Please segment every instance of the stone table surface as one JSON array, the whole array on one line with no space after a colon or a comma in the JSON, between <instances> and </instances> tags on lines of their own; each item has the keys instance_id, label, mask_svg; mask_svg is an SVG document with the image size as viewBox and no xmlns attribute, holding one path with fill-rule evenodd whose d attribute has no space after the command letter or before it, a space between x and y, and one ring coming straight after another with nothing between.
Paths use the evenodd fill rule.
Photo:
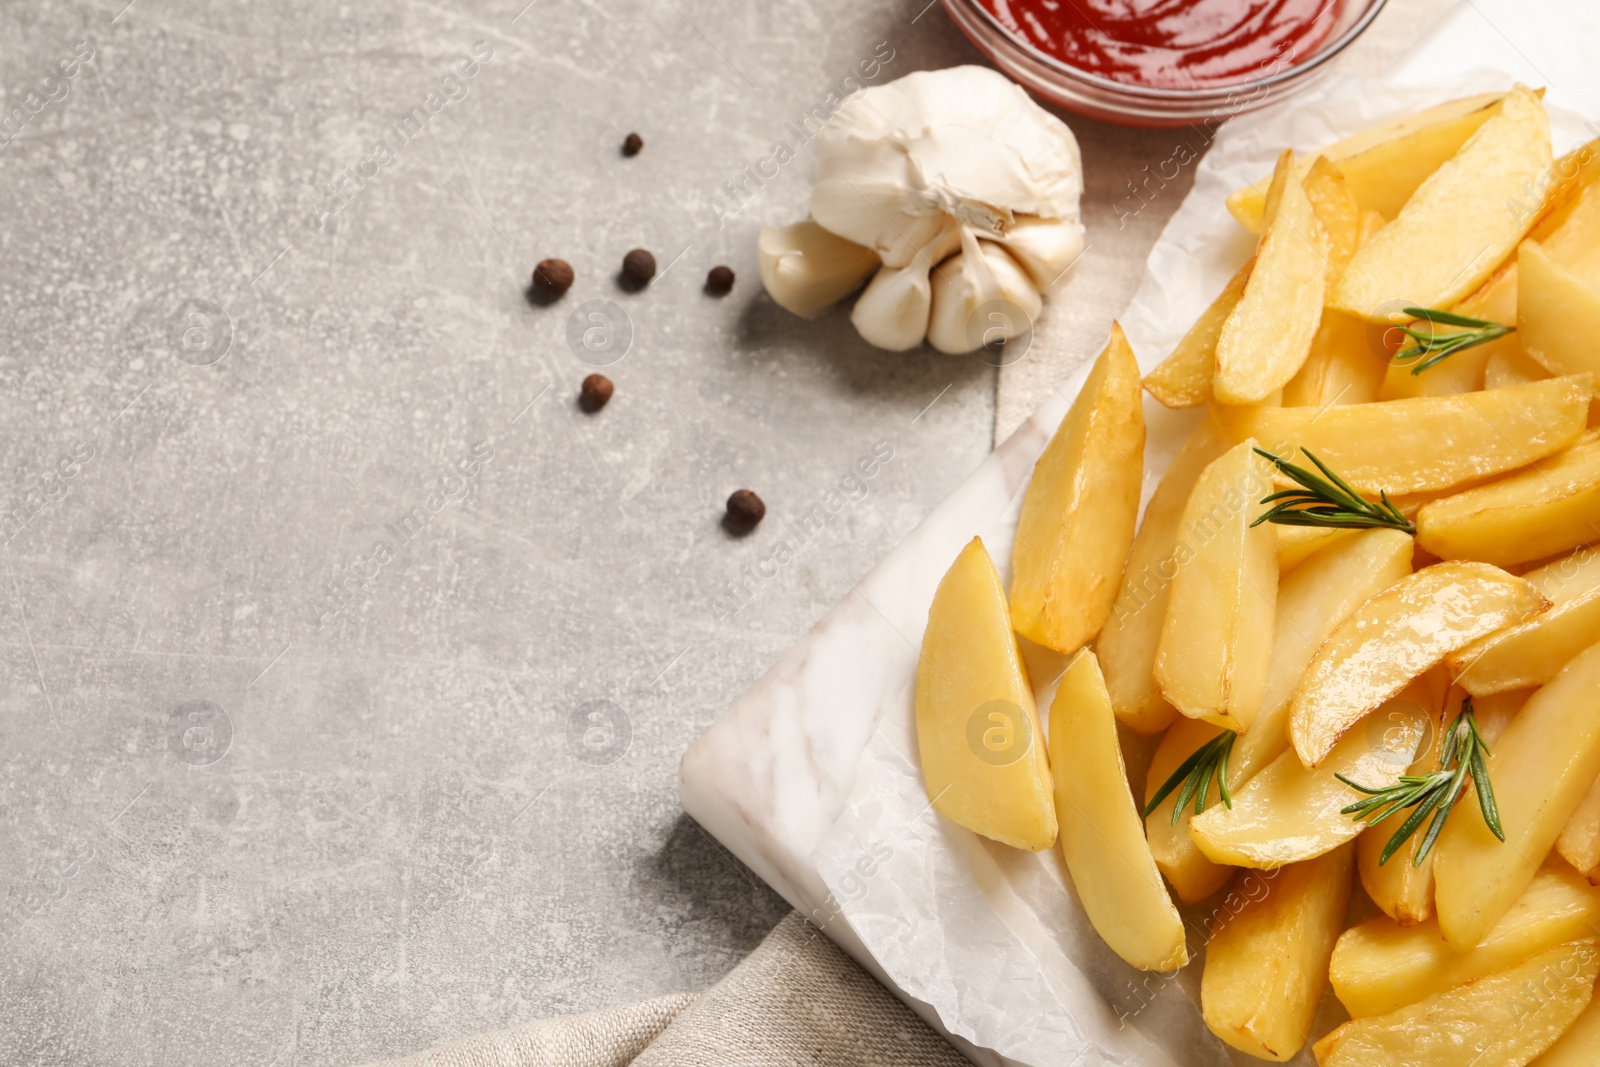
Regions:
<instances>
[{"instance_id":1,"label":"stone table surface","mask_svg":"<svg viewBox=\"0 0 1600 1067\"><path fill-rule=\"evenodd\" d=\"M756 229L803 212L808 152L797 130L856 86L979 58L938 8L892 0L743 3L723 0L497 0L313 3L308 0L58 0L0 5L0 689L0 1064L344 1064L411 1051L457 1035L711 984L757 943L786 907L680 812L675 767L688 743L991 449L997 372L977 359L874 352L839 311L805 324L765 299L754 270ZM1111 192L1169 150L1169 136L1075 120L1090 169L1090 239L1117 240ZM539 306L525 292L533 263L550 254L570 260L578 279L563 301ZM1398 50L1442 5L1395 0L1369 50ZM745 485L765 497L769 518L745 538L720 524L724 497ZM651 248L664 270L642 293L616 284L623 253ZM577 408L577 384L603 361L617 394L597 415ZM739 274L731 296L703 293L705 271L724 262ZM1176 194L1125 239L1152 241ZM1051 351L1063 362L1097 346L1101 331ZM646 141L634 159L618 150L630 130Z\"/></svg>"}]
</instances>

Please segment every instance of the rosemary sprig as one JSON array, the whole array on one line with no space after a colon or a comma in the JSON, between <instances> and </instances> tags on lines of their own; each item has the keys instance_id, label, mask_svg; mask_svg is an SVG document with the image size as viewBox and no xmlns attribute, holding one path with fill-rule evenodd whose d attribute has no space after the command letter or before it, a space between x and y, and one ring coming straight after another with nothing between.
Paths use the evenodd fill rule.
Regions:
<instances>
[{"instance_id":1,"label":"rosemary sprig","mask_svg":"<svg viewBox=\"0 0 1600 1067\"><path fill-rule=\"evenodd\" d=\"M1394 355L1394 361L1402 363L1412 360L1417 361L1410 371L1411 375L1419 375L1457 352L1495 340L1515 331L1515 327L1438 310L1418 307L1405 307L1402 312L1418 320L1427 320L1429 327L1425 333L1414 325L1402 325L1397 328L1414 342ZM1462 327L1458 332L1439 333L1434 328L1439 325Z\"/></svg>"},{"instance_id":2,"label":"rosemary sprig","mask_svg":"<svg viewBox=\"0 0 1600 1067\"><path fill-rule=\"evenodd\" d=\"M1176 789L1182 786L1174 806L1171 821L1172 825L1177 825L1182 812L1192 798L1196 816L1203 811L1213 778L1217 784L1220 797L1227 809L1232 807L1231 793L1227 780L1227 760L1237 736L1236 732L1226 730L1201 746L1178 766L1173 773L1154 794L1141 813L1146 818Z\"/></svg>"},{"instance_id":3,"label":"rosemary sprig","mask_svg":"<svg viewBox=\"0 0 1600 1067\"><path fill-rule=\"evenodd\" d=\"M1501 842L1506 840L1484 758L1490 751L1478 728L1470 695L1443 737L1438 758L1439 768L1424 775L1403 775L1394 786L1373 789L1336 774L1342 782L1368 796L1340 810L1372 826L1407 808L1415 808L1395 832L1380 855L1379 866L1385 864L1432 814L1432 818L1412 862L1418 867L1431 850L1451 810L1465 790L1467 777L1471 778L1485 823Z\"/></svg>"},{"instance_id":4,"label":"rosemary sprig","mask_svg":"<svg viewBox=\"0 0 1600 1067\"><path fill-rule=\"evenodd\" d=\"M1268 522L1283 525L1346 528L1384 527L1415 534L1415 527L1382 492L1377 503L1365 499L1306 448L1300 449L1322 473L1322 477L1258 447L1254 451L1274 464L1279 471L1303 488L1277 491L1261 499L1262 504L1278 503L1254 521L1252 527Z\"/></svg>"}]
</instances>

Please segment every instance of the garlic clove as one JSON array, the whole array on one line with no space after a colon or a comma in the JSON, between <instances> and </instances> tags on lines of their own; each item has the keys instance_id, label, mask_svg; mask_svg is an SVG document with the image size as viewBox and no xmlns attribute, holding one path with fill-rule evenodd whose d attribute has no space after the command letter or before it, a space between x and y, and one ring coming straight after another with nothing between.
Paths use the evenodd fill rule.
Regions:
<instances>
[{"instance_id":1,"label":"garlic clove","mask_svg":"<svg viewBox=\"0 0 1600 1067\"><path fill-rule=\"evenodd\" d=\"M758 268L764 287L775 302L790 312L805 317L813 317L858 288L879 264L879 257L872 251L828 231L810 220L784 226L763 227L758 240Z\"/></svg>"},{"instance_id":2,"label":"garlic clove","mask_svg":"<svg viewBox=\"0 0 1600 1067\"><path fill-rule=\"evenodd\" d=\"M937 350L950 354L962 354L1030 332L1042 306L1042 298L1027 272L1006 250L993 243L977 240L970 230L963 231L963 251L937 267L931 278L931 307L926 338Z\"/></svg>"},{"instance_id":3,"label":"garlic clove","mask_svg":"<svg viewBox=\"0 0 1600 1067\"><path fill-rule=\"evenodd\" d=\"M958 221L991 238L1005 236L1023 215L1077 224L1082 187L1081 157L1072 131L1030 99L1021 88L989 68L966 66L918 73L867 90L845 105L818 135L818 178L812 195L812 216L824 227L879 253L890 268L906 265L943 222Z\"/></svg>"},{"instance_id":4,"label":"garlic clove","mask_svg":"<svg viewBox=\"0 0 1600 1067\"><path fill-rule=\"evenodd\" d=\"M884 266L857 300L851 319L861 336L875 346L892 351L905 351L918 347L926 337L931 306L932 288L929 276L934 267L961 247L963 228L947 222L944 228L918 249L908 264L898 267Z\"/></svg>"},{"instance_id":5,"label":"garlic clove","mask_svg":"<svg viewBox=\"0 0 1600 1067\"><path fill-rule=\"evenodd\" d=\"M1084 251L1085 235L1082 223L1054 219L1020 218L1006 236L992 239L1005 248L1026 272L1037 290L1048 295L1064 284L1072 266Z\"/></svg>"},{"instance_id":6,"label":"garlic clove","mask_svg":"<svg viewBox=\"0 0 1600 1067\"><path fill-rule=\"evenodd\" d=\"M890 351L907 351L920 345L926 336L931 306L931 288L928 269L918 262L905 267L880 269L858 299L850 317L862 338L877 347Z\"/></svg>"}]
</instances>

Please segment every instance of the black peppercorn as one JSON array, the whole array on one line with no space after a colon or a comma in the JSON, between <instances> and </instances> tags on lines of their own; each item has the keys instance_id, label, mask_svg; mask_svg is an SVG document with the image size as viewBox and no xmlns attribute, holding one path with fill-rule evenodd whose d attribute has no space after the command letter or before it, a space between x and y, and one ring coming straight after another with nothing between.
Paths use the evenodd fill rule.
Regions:
<instances>
[{"instance_id":1,"label":"black peppercorn","mask_svg":"<svg viewBox=\"0 0 1600 1067\"><path fill-rule=\"evenodd\" d=\"M644 141L637 132L629 132L623 141L622 150L623 155L627 157L632 157L637 155L643 147Z\"/></svg>"},{"instance_id":2,"label":"black peppercorn","mask_svg":"<svg viewBox=\"0 0 1600 1067\"><path fill-rule=\"evenodd\" d=\"M739 489L730 495L726 503L726 514L729 522L740 528L751 528L761 521L765 514L765 505L757 494L747 489Z\"/></svg>"},{"instance_id":3,"label":"black peppercorn","mask_svg":"<svg viewBox=\"0 0 1600 1067\"><path fill-rule=\"evenodd\" d=\"M604 407L614 394L614 384L610 379L600 373L592 373L584 378L581 385L579 398L580 406L587 412L593 413Z\"/></svg>"},{"instance_id":4,"label":"black peppercorn","mask_svg":"<svg viewBox=\"0 0 1600 1067\"><path fill-rule=\"evenodd\" d=\"M708 273L705 285L706 292L715 295L725 295L732 289L735 279L735 273L727 266L719 265L711 269Z\"/></svg>"},{"instance_id":5,"label":"black peppercorn","mask_svg":"<svg viewBox=\"0 0 1600 1067\"><path fill-rule=\"evenodd\" d=\"M536 294L543 298L550 300L557 299L566 293L574 282L574 272L570 264L560 259L548 258L539 262L532 275L532 287Z\"/></svg>"},{"instance_id":6,"label":"black peppercorn","mask_svg":"<svg viewBox=\"0 0 1600 1067\"><path fill-rule=\"evenodd\" d=\"M656 261L651 253L643 249L634 249L627 253L623 259L622 272L625 279L634 286L641 287L647 284L656 274Z\"/></svg>"}]
</instances>

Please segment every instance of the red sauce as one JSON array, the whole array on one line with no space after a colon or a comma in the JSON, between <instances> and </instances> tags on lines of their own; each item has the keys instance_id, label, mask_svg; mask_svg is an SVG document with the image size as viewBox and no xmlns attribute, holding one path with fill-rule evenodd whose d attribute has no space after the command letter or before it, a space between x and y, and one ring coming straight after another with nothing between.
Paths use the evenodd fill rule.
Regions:
<instances>
[{"instance_id":1,"label":"red sauce","mask_svg":"<svg viewBox=\"0 0 1600 1067\"><path fill-rule=\"evenodd\" d=\"M979 0L1011 34L1033 47L1077 69L1119 82L1166 88L1214 87L1253 80L1287 68L1315 50L1327 37L1337 19L1341 0Z\"/></svg>"}]
</instances>

